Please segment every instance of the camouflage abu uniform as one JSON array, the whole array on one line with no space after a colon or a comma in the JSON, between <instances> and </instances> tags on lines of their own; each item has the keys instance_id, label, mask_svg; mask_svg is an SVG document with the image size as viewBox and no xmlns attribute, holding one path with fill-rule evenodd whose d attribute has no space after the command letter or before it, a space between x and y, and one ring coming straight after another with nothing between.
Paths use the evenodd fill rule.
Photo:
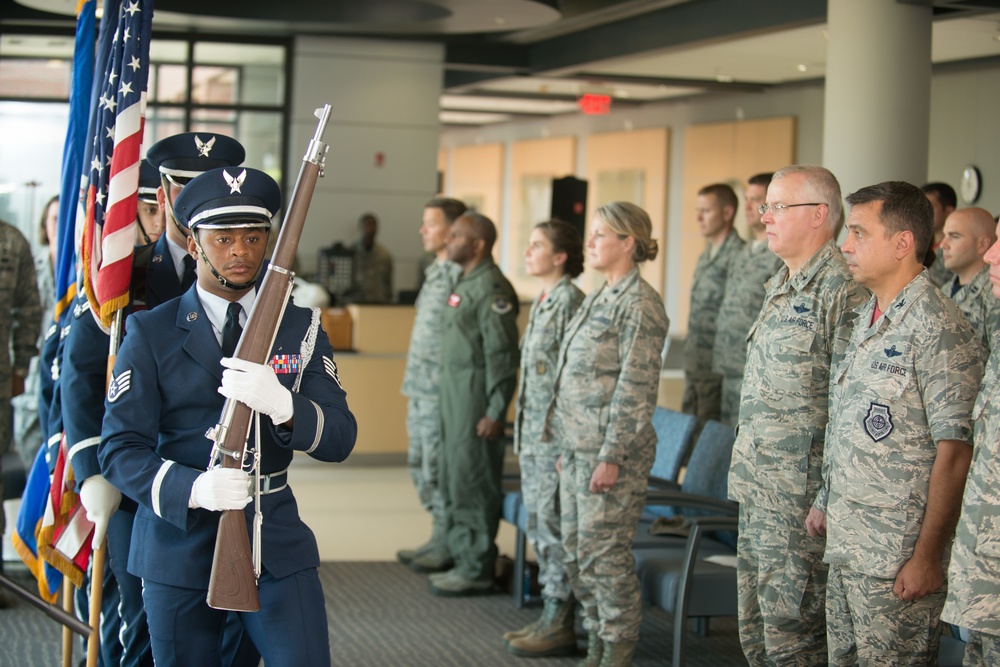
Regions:
<instances>
[{"instance_id":1,"label":"camouflage abu uniform","mask_svg":"<svg viewBox=\"0 0 1000 667\"><path fill-rule=\"evenodd\" d=\"M712 370L722 376L720 421L734 427L739 413L740 395L747 355L747 334L757 318L765 297L765 284L783 265L782 260L770 251L765 240L746 243L742 249L732 255L728 274L738 277L728 282L718 313L712 360Z\"/></svg>"},{"instance_id":2,"label":"camouflage abu uniform","mask_svg":"<svg viewBox=\"0 0 1000 667\"><path fill-rule=\"evenodd\" d=\"M30 361L38 352L37 343L42 324L42 313L34 266L34 260L29 243L15 227L0 220L0 340L2 344L0 348L0 457L7 451L11 430L11 403L13 377L15 373L23 379L27 376ZM5 520L0 511L0 534L5 527ZM3 495L3 483L0 477L0 499Z\"/></svg>"},{"instance_id":3,"label":"camouflage abu uniform","mask_svg":"<svg viewBox=\"0 0 1000 667\"><path fill-rule=\"evenodd\" d=\"M990 338L993 332L1000 330L1000 301L992 293L989 275L989 265L980 270L969 283L956 289L957 276L941 287L942 291L952 298L966 317L988 351L990 350Z\"/></svg>"},{"instance_id":4,"label":"camouflage abu uniform","mask_svg":"<svg viewBox=\"0 0 1000 667\"><path fill-rule=\"evenodd\" d=\"M822 562L824 539L808 537L804 521L822 483L822 460L828 413L830 367L843 356L858 307L867 301L868 291L854 282L836 245L828 240L792 277L784 265L766 284L766 299L748 335L746 374L728 486L730 498L741 503L737 561L741 643L749 664L818 665L827 660L824 595L827 568Z\"/></svg>"},{"instance_id":5,"label":"camouflage abu uniform","mask_svg":"<svg viewBox=\"0 0 1000 667\"><path fill-rule=\"evenodd\" d=\"M834 373L824 474L828 497L818 497L815 506L827 514L826 562L830 563L827 594L827 620L830 664L886 663L924 664L936 656L941 630L939 615L944 602L946 585L919 600L904 602L892 592L900 568L911 556L922 525L939 440L972 441L972 409L983 371L983 348L959 309L933 286L924 271L901 290L875 324L870 326L876 298L860 309L845 361Z\"/></svg>"},{"instance_id":6,"label":"camouflage abu uniform","mask_svg":"<svg viewBox=\"0 0 1000 667\"><path fill-rule=\"evenodd\" d=\"M961 517L957 527L948 576L948 591L942 619L969 629L971 633L963 664L986 667L1000 663L1000 471L997 467L1000 452L1000 353L990 354L984 380L974 408L975 430L975 445L973 459L965 489ZM994 331L993 350L1000 350L1000 332Z\"/></svg>"},{"instance_id":7,"label":"camouflage abu uniform","mask_svg":"<svg viewBox=\"0 0 1000 667\"><path fill-rule=\"evenodd\" d=\"M541 441L545 410L554 392L555 373L560 345L568 323L584 298L584 294L570 280L568 276L564 276L544 297L533 305L521 343L521 362L514 436L515 451L519 453L522 495L527 517L526 535L538 560L540 582L545 596L563 601L569 600L571 590L563 561L563 552L559 527L560 517L558 473L555 466L560 452L556 443Z\"/></svg>"},{"instance_id":8,"label":"camouflage abu uniform","mask_svg":"<svg viewBox=\"0 0 1000 667\"><path fill-rule=\"evenodd\" d=\"M459 265L447 261L435 261L426 269L424 282L415 304L415 315L401 393L408 398L407 431L409 441L407 463L422 507L432 515L434 526L439 532L443 530L443 503L439 486L438 456L441 442L439 391L442 352L441 339L443 317L449 295L461 272ZM440 538L443 543L443 532Z\"/></svg>"},{"instance_id":9,"label":"camouflage abu uniform","mask_svg":"<svg viewBox=\"0 0 1000 667\"><path fill-rule=\"evenodd\" d=\"M955 274L945 266L943 255L943 249L938 245L934 248L935 260L932 266L927 269L928 276L931 282L939 288L948 283L952 280Z\"/></svg>"},{"instance_id":10,"label":"camouflage abu uniform","mask_svg":"<svg viewBox=\"0 0 1000 667\"><path fill-rule=\"evenodd\" d=\"M573 591L583 608L585 629L609 643L637 641L641 616L641 600L631 547L645 498L649 471L655 454L656 434L650 422L657 400L663 344L670 324L659 296L633 269L612 286L604 285L588 295L569 324L559 352L555 389L547 411L542 438L552 437L561 449L563 463L560 477L561 529L568 573ZM617 482L608 493L589 493L589 482L599 462L617 463L620 467Z\"/></svg>"},{"instance_id":11,"label":"camouflage abu uniform","mask_svg":"<svg viewBox=\"0 0 1000 667\"><path fill-rule=\"evenodd\" d=\"M371 250L366 249L360 240L352 245L354 266L355 283L349 296L353 302L362 303L391 303L393 299L392 286L393 261L391 255L385 247L376 242Z\"/></svg>"},{"instance_id":12,"label":"camouflage abu uniform","mask_svg":"<svg viewBox=\"0 0 1000 667\"><path fill-rule=\"evenodd\" d=\"M476 424L484 415L496 422L502 422L515 389L518 364L517 298L512 286L488 256L459 280L448 298L443 318L441 345L443 351L440 396L442 427L442 445L440 457L440 486L444 501L448 548L455 563L455 572L466 580L481 583L492 582L497 551L494 541L498 527L501 507L501 481L504 446L502 439L487 440L476 435Z\"/></svg>"},{"instance_id":13,"label":"camouflage abu uniform","mask_svg":"<svg viewBox=\"0 0 1000 667\"><path fill-rule=\"evenodd\" d=\"M713 256L711 247L707 248L698 258L693 279L687 336L684 348L685 362L685 387L682 402L682 411L696 416L700 426L710 419L720 419L722 377L713 371L712 357L716 332L717 317L727 286L727 276L733 256L741 250L745 243L733 229Z\"/></svg>"}]
</instances>

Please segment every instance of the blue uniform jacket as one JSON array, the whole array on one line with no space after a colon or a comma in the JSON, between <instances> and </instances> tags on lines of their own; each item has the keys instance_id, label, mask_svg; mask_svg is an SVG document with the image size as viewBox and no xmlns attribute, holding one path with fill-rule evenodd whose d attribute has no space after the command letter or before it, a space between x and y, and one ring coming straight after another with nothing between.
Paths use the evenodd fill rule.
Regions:
<instances>
[{"instance_id":1,"label":"blue uniform jacket","mask_svg":"<svg viewBox=\"0 0 1000 667\"><path fill-rule=\"evenodd\" d=\"M61 392L70 398L61 405L62 425L66 435L70 460L78 483L101 472L96 453L102 429L110 337L100 328L92 315L86 294L81 291L73 305L69 332L64 343L60 380ZM151 309L182 294L181 284L177 279L167 244L165 233L155 243L150 254L141 253L137 245L136 256L145 256L145 294L131 296L143 300L146 308ZM143 268L133 269L133 275ZM126 501L124 508L131 509Z\"/></svg>"},{"instance_id":2,"label":"blue uniform jacket","mask_svg":"<svg viewBox=\"0 0 1000 667\"><path fill-rule=\"evenodd\" d=\"M168 585L207 589L220 513L187 508L193 482L208 467L211 445L204 432L217 423L225 399L217 392L222 374L220 347L193 285L185 294L152 310L134 314L127 319L128 332L114 367L114 383L109 394L98 456L104 477L139 504L134 524L128 570L137 576ZM330 342L319 324L318 312L288 305L271 352L287 372L277 374L283 385L292 390L300 373L297 391L293 391L294 428L275 427L266 416L261 416L262 474L271 474L287 468L296 449L322 461L340 461L346 458L355 444L357 426L336 373ZM262 563L265 569L278 578L318 565L319 557L314 535L299 517L290 487L263 497ZM245 509L249 529L253 503Z\"/></svg>"}]
</instances>

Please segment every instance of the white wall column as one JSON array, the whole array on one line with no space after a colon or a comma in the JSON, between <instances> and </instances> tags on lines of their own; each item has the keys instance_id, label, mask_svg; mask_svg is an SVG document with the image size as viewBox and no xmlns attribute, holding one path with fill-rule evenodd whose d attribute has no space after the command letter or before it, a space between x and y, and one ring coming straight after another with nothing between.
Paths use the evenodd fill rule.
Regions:
<instances>
[{"instance_id":1,"label":"white wall column","mask_svg":"<svg viewBox=\"0 0 1000 667\"><path fill-rule=\"evenodd\" d=\"M824 112L823 163L837 176L845 195L864 186L888 180L905 180L920 186L926 179L928 168L931 62L931 7L900 3L895 0L829 0L827 63Z\"/></svg>"},{"instance_id":2,"label":"white wall column","mask_svg":"<svg viewBox=\"0 0 1000 667\"><path fill-rule=\"evenodd\" d=\"M441 44L347 38L297 37L294 46L288 183L293 184L306 148L316 128L315 109L325 103L332 104L332 116L323 139L330 145L324 178L319 180L298 252L301 273L310 274L316 270L317 251L338 240L349 243L358 237L357 220L365 212L373 212L380 221L378 239L394 256L394 290L414 288L418 261L422 248L418 231L424 204L437 190L437 155L439 138L438 103L443 77L443 48Z\"/></svg>"}]
</instances>

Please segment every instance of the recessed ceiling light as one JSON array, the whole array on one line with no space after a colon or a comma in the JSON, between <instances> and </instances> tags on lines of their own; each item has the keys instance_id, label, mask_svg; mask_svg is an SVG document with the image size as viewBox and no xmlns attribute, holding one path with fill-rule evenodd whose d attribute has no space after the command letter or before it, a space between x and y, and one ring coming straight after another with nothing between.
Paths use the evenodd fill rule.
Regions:
<instances>
[{"instance_id":1,"label":"recessed ceiling light","mask_svg":"<svg viewBox=\"0 0 1000 667\"><path fill-rule=\"evenodd\" d=\"M616 89L614 93L616 97L626 98L630 98L630 93L628 90L620 89Z\"/></svg>"},{"instance_id":2,"label":"recessed ceiling light","mask_svg":"<svg viewBox=\"0 0 1000 667\"><path fill-rule=\"evenodd\" d=\"M809 69L808 68L806 64L800 64L795 68L800 72L805 72Z\"/></svg>"},{"instance_id":3,"label":"recessed ceiling light","mask_svg":"<svg viewBox=\"0 0 1000 667\"><path fill-rule=\"evenodd\" d=\"M734 77L727 75L719 74L715 77L718 82L725 83L729 83L734 81Z\"/></svg>"},{"instance_id":4,"label":"recessed ceiling light","mask_svg":"<svg viewBox=\"0 0 1000 667\"><path fill-rule=\"evenodd\" d=\"M494 18L494 22L498 25L504 25L506 22L504 18L499 16Z\"/></svg>"}]
</instances>

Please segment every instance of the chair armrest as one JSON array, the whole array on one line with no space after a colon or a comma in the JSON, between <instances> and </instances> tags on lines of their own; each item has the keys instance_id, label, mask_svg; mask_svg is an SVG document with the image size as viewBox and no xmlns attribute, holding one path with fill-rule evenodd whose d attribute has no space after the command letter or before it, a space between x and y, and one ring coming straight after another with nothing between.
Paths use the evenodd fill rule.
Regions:
<instances>
[{"instance_id":1,"label":"chair armrest","mask_svg":"<svg viewBox=\"0 0 1000 667\"><path fill-rule=\"evenodd\" d=\"M670 480L651 475L648 478L648 486L658 489L665 489L679 492L681 488L679 484Z\"/></svg>"},{"instance_id":2,"label":"chair armrest","mask_svg":"<svg viewBox=\"0 0 1000 667\"><path fill-rule=\"evenodd\" d=\"M724 512L735 517L738 513L738 503L701 495L663 489L648 490L645 506L663 506L686 507Z\"/></svg>"}]
</instances>

